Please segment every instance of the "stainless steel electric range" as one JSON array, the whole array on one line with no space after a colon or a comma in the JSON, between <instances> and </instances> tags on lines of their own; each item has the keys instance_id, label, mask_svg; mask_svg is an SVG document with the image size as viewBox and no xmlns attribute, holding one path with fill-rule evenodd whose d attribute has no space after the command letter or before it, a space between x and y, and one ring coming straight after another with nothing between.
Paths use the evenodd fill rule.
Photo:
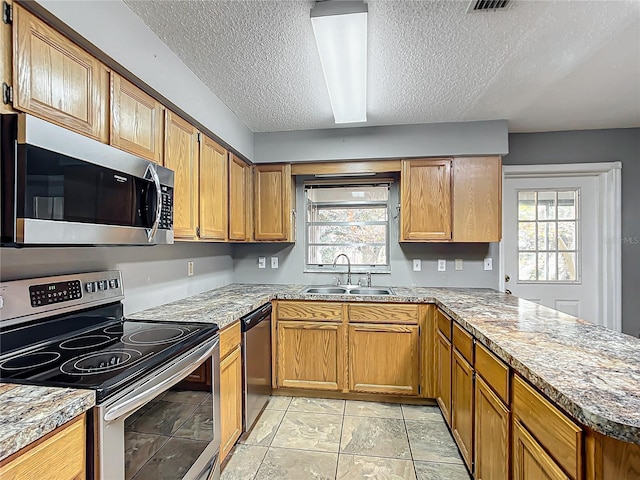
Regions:
<instances>
[{"instance_id":1,"label":"stainless steel electric range","mask_svg":"<svg viewBox=\"0 0 640 480\"><path fill-rule=\"evenodd\" d=\"M104 271L0 283L0 381L95 390L97 406L90 412L88 443L89 478L101 480L140 479L219 479L220 414L219 401L219 338L217 325L167 322L129 321L123 315L124 290L120 271ZM184 380L198 369L207 372L207 380L196 385Z\"/></svg>"}]
</instances>

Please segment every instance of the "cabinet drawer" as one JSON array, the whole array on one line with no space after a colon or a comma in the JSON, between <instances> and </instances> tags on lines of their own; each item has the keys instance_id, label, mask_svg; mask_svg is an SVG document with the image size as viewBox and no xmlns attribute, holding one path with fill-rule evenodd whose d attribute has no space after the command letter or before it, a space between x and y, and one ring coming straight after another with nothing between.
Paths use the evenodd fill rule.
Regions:
<instances>
[{"instance_id":1,"label":"cabinet drawer","mask_svg":"<svg viewBox=\"0 0 640 480\"><path fill-rule=\"evenodd\" d=\"M349 322L382 323L407 324L418 324L418 306L409 304L350 304L349 307Z\"/></svg>"},{"instance_id":2,"label":"cabinet drawer","mask_svg":"<svg viewBox=\"0 0 640 480\"><path fill-rule=\"evenodd\" d=\"M333 321L342 321L342 303L320 302L278 302L277 307L277 316L278 320L294 320Z\"/></svg>"},{"instance_id":3,"label":"cabinet drawer","mask_svg":"<svg viewBox=\"0 0 640 480\"><path fill-rule=\"evenodd\" d=\"M0 466L0 479L46 479L57 480L80 479L85 477L86 433L84 414L78 418L69 422L55 430L33 446L28 446L19 452L4 465Z\"/></svg>"},{"instance_id":4,"label":"cabinet drawer","mask_svg":"<svg viewBox=\"0 0 640 480\"><path fill-rule=\"evenodd\" d=\"M582 430L567 417L518 376L514 376L513 383L513 396L512 409L513 413L540 444L573 479L582 478L582 461L581 454L583 447Z\"/></svg>"},{"instance_id":5,"label":"cabinet drawer","mask_svg":"<svg viewBox=\"0 0 640 480\"><path fill-rule=\"evenodd\" d=\"M457 323L453 322L453 342L454 346L459 353L472 365L474 364L473 357L473 337L461 327Z\"/></svg>"},{"instance_id":6,"label":"cabinet drawer","mask_svg":"<svg viewBox=\"0 0 640 480\"><path fill-rule=\"evenodd\" d=\"M481 344L477 342L475 354L475 369L506 405L509 403L509 367L506 365Z\"/></svg>"},{"instance_id":7,"label":"cabinet drawer","mask_svg":"<svg viewBox=\"0 0 640 480\"><path fill-rule=\"evenodd\" d=\"M229 353L235 349L235 347L241 343L241 330L240 323L241 322L237 321L231 325L224 328L220 333L220 358L222 359L226 357Z\"/></svg>"},{"instance_id":8,"label":"cabinet drawer","mask_svg":"<svg viewBox=\"0 0 640 480\"><path fill-rule=\"evenodd\" d=\"M439 310L438 309L436 313L437 321L437 325L440 332L450 341L452 340L452 320Z\"/></svg>"}]
</instances>

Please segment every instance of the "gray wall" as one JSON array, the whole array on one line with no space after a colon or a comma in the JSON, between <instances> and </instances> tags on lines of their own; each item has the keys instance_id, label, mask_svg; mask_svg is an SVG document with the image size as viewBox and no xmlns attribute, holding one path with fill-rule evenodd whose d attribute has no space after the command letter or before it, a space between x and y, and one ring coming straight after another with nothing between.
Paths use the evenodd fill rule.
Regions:
<instances>
[{"instance_id":1,"label":"gray wall","mask_svg":"<svg viewBox=\"0 0 640 480\"><path fill-rule=\"evenodd\" d=\"M233 261L230 255L230 246L223 244L201 244L179 243L181 244L146 247L96 247L74 248L0 248L0 263L1 281L32 277L108 269L122 270L126 298L124 302L126 314L152 307L200 293L207 290L232 283ZM187 276L187 263L194 260L194 274L191 278Z\"/></svg>"},{"instance_id":2,"label":"gray wall","mask_svg":"<svg viewBox=\"0 0 640 480\"><path fill-rule=\"evenodd\" d=\"M344 128L254 134L254 162L283 162L393 158L425 156L503 154L508 153L508 123L504 120L476 122Z\"/></svg>"},{"instance_id":3,"label":"gray wall","mask_svg":"<svg viewBox=\"0 0 640 480\"><path fill-rule=\"evenodd\" d=\"M219 98L210 91L204 84L121 0L70 1L48 0L38 0L39 4L159 93L181 108L250 160L253 156L253 134Z\"/></svg>"},{"instance_id":4,"label":"gray wall","mask_svg":"<svg viewBox=\"0 0 640 480\"><path fill-rule=\"evenodd\" d=\"M511 165L565 163L583 163L618 161L622 162L622 238L617 240L622 243L622 310L623 332L635 336L640 336L640 142L640 128L602 130L509 134L509 154L503 158L503 164Z\"/></svg>"},{"instance_id":5,"label":"gray wall","mask_svg":"<svg viewBox=\"0 0 640 480\"><path fill-rule=\"evenodd\" d=\"M372 285L403 286L417 285L426 286L449 286L498 288L498 244L431 244L427 243L399 244L398 222L397 218L390 221L390 251L391 273L374 273L372 279ZM253 283L279 283L330 284L334 276L339 276L345 280L344 266L331 273L303 273L305 256L304 247L304 204L303 179L298 177L296 192L297 209L300 213L297 217L298 240L295 245L267 244L233 245L234 273L234 282ZM390 195L391 205L398 205L398 182L392 184ZM495 268L491 271L484 271L483 264L486 256L492 257ZM412 261L415 257L422 260L422 272L412 272ZM447 272L437 272L437 259L447 259ZM267 256L267 269L258 269L258 256ZM279 260L279 269L270 269L270 256L277 256ZM456 258L463 259L463 271L454 271L454 262ZM354 279L358 279L361 275L355 275Z\"/></svg>"}]
</instances>

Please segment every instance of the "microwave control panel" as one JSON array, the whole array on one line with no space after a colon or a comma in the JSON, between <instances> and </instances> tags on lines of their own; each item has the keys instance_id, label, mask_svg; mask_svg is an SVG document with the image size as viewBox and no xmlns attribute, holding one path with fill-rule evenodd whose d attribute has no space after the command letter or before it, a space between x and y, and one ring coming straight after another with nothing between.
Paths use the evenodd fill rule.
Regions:
<instances>
[{"instance_id":1,"label":"microwave control panel","mask_svg":"<svg viewBox=\"0 0 640 480\"><path fill-rule=\"evenodd\" d=\"M173 193L172 189L163 185L162 188L162 203L160 220L159 225L160 229L173 230Z\"/></svg>"}]
</instances>

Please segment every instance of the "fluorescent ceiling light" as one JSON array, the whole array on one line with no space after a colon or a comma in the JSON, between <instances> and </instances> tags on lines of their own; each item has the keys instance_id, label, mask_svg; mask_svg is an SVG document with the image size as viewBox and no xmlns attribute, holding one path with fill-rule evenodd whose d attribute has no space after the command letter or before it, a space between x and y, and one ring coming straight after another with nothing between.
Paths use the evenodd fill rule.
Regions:
<instances>
[{"instance_id":1,"label":"fluorescent ceiling light","mask_svg":"<svg viewBox=\"0 0 640 480\"><path fill-rule=\"evenodd\" d=\"M336 123L366 122L367 38L367 16L366 7L363 2L335 1L318 2L311 13L313 29Z\"/></svg>"}]
</instances>

